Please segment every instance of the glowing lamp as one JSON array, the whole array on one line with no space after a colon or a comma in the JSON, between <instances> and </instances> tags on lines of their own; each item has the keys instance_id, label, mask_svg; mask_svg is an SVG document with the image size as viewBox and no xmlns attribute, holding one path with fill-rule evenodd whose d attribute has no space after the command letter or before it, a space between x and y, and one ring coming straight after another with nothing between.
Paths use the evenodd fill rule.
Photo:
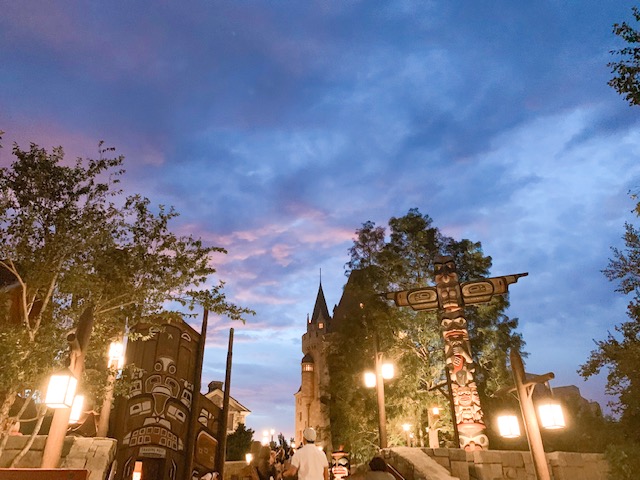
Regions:
<instances>
[{"instance_id":1,"label":"glowing lamp","mask_svg":"<svg viewBox=\"0 0 640 480\"><path fill-rule=\"evenodd\" d=\"M124 361L124 346L122 342L112 342L110 345L108 355L109 361L108 365L110 369L111 368L121 369L123 365Z\"/></svg>"},{"instance_id":2,"label":"glowing lamp","mask_svg":"<svg viewBox=\"0 0 640 480\"><path fill-rule=\"evenodd\" d=\"M84 395L76 395L74 398L70 413L69 422L74 424L79 422L81 416L83 412L84 402Z\"/></svg>"},{"instance_id":3,"label":"glowing lamp","mask_svg":"<svg viewBox=\"0 0 640 480\"><path fill-rule=\"evenodd\" d=\"M77 379L69 372L64 372L55 374L50 377L44 402L49 408L69 408L72 406L77 384Z\"/></svg>"},{"instance_id":4,"label":"glowing lamp","mask_svg":"<svg viewBox=\"0 0 640 480\"><path fill-rule=\"evenodd\" d=\"M393 364L389 363L386 363L381 365L381 374L383 379L390 379L394 377L394 368Z\"/></svg>"},{"instance_id":5,"label":"glowing lamp","mask_svg":"<svg viewBox=\"0 0 640 480\"><path fill-rule=\"evenodd\" d=\"M135 464L133 473L132 478L132 480L142 480L142 467L143 465L141 461L136 461Z\"/></svg>"},{"instance_id":6,"label":"glowing lamp","mask_svg":"<svg viewBox=\"0 0 640 480\"><path fill-rule=\"evenodd\" d=\"M402 425L403 430L406 432L408 432L411 428L412 425L407 423L406 423Z\"/></svg>"},{"instance_id":7,"label":"glowing lamp","mask_svg":"<svg viewBox=\"0 0 640 480\"><path fill-rule=\"evenodd\" d=\"M440 413L440 411L439 407L432 407L431 412L434 416L438 416Z\"/></svg>"},{"instance_id":8,"label":"glowing lamp","mask_svg":"<svg viewBox=\"0 0 640 480\"><path fill-rule=\"evenodd\" d=\"M253 459L253 455L251 453L247 453L245 456L246 463L249 464L251 463Z\"/></svg>"},{"instance_id":9,"label":"glowing lamp","mask_svg":"<svg viewBox=\"0 0 640 480\"><path fill-rule=\"evenodd\" d=\"M364 373L364 383L367 388L372 388L376 386L376 374L373 372L369 371Z\"/></svg>"},{"instance_id":10,"label":"glowing lamp","mask_svg":"<svg viewBox=\"0 0 640 480\"><path fill-rule=\"evenodd\" d=\"M565 421L561 405L554 403L547 403L539 406L538 409L540 423L543 428L550 429L559 429L565 427Z\"/></svg>"},{"instance_id":11,"label":"glowing lamp","mask_svg":"<svg viewBox=\"0 0 640 480\"><path fill-rule=\"evenodd\" d=\"M520 431L518 419L515 415L502 415L498 417L498 424L499 432L502 437L509 438L516 438L520 436Z\"/></svg>"}]
</instances>

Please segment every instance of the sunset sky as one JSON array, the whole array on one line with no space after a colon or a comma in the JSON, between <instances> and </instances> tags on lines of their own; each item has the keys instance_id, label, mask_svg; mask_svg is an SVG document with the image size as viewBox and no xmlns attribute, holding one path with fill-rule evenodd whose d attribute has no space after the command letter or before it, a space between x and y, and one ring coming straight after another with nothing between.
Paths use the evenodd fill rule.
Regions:
<instances>
[{"instance_id":1,"label":"sunset sky","mask_svg":"<svg viewBox=\"0 0 640 480\"><path fill-rule=\"evenodd\" d=\"M553 386L576 384L585 397L604 403L604 375L584 383L576 372L598 340L624 319L627 301L602 274L614 245L621 247L624 222L634 220L629 192L640 188L640 113L609 87L611 50L622 46L611 30L614 22L632 21L632 1L356 1L126 0L61 2L0 0L0 130L5 131L0 166L10 166L13 142L26 149L31 141L48 148L62 144L68 157L95 157L100 139L126 157L125 193L142 193L155 204L173 205L181 214L173 229L229 250L213 260L230 300L257 312L245 325L218 318L210 319L203 382L223 379L229 328L236 328L231 394L252 411L247 424L258 433L271 428L293 435L294 395L300 384L301 337L317 294L320 276L330 311L339 300L345 280L344 268L356 229L369 219L380 226L416 207L447 235L481 242L485 254L493 258L492 276L530 272L511 288L509 316L518 317L528 353L527 372L557 374Z\"/></svg>"}]
</instances>

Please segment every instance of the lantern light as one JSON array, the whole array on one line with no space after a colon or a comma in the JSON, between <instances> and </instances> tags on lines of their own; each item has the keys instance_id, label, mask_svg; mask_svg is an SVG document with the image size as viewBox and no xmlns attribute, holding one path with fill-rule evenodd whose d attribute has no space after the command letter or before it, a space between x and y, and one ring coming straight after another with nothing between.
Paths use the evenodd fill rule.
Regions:
<instances>
[{"instance_id":1,"label":"lantern light","mask_svg":"<svg viewBox=\"0 0 640 480\"><path fill-rule=\"evenodd\" d=\"M50 377L44 402L49 408L69 408L72 406L77 384L77 379L72 375L70 371L55 374Z\"/></svg>"},{"instance_id":2,"label":"lantern light","mask_svg":"<svg viewBox=\"0 0 640 480\"><path fill-rule=\"evenodd\" d=\"M518 420L515 415L502 415L498 417L498 422L499 432L502 437L509 438L516 438L520 436L520 430Z\"/></svg>"},{"instance_id":3,"label":"lantern light","mask_svg":"<svg viewBox=\"0 0 640 480\"><path fill-rule=\"evenodd\" d=\"M412 425L407 423L406 423L402 425L403 430L406 432L408 432L411 428Z\"/></svg>"},{"instance_id":4,"label":"lantern light","mask_svg":"<svg viewBox=\"0 0 640 480\"><path fill-rule=\"evenodd\" d=\"M84 395L76 395L74 398L69 419L69 423L74 423L72 424L78 423L83 412L84 402Z\"/></svg>"},{"instance_id":5,"label":"lantern light","mask_svg":"<svg viewBox=\"0 0 640 480\"><path fill-rule=\"evenodd\" d=\"M142 468L143 466L142 461L136 461L135 464L133 473L132 480L142 480L142 472L143 474Z\"/></svg>"},{"instance_id":6,"label":"lantern light","mask_svg":"<svg viewBox=\"0 0 640 480\"><path fill-rule=\"evenodd\" d=\"M440 408L436 406L437 407L432 407L431 411L434 416L438 416L440 413Z\"/></svg>"},{"instance_id":7,"label":"lantern light","mask_svg":"<svg viewBox=\"0 0 640 480\"><path fill-rule=\"evenodd\" d=\"M121 369L123 365L124 361L124 346L122 342L111 342L109 349L108 355L109 359L109 368Z\"/></svg>"},{"instance_id":8,"label":"lantern light","mask_svg":"<svg viewBox=\"0 0 640 480\"><path fill-rule=\"evenodd\" d=\"M369 371L364 373L364 382L366 387L368 388L372 388L376 386L376 374L373 372Z\"/></svg>"},{"instance_id":9,"label":"lantern light","mask_svg":"<svg viewBox=\"0 0 640 480\"><path fill-rule=\"evenodd\" d=\"M253 457L252 453L247 453L245 456L246 463L249 464L252 462L253 458Z\"/></svg>"},{"instance_id":10,"label":"lantern light","mask_svg":"<svg viewBox=\"0 0 640 480\"><path fill-rule=\"evenodd\" d=\"M394 377L394 368L393 364L389 363L386 363L381 365L381 374L383 379L390 379Z\"/></svg>"},{"instance_id":11,"label":"lantern light","mask_svg":"<svg viewBox=\"0 0 640 480\"><path fill-rule=\"evenodd\" d=\"M539 405L538 410L541 426L547 429L559 429L565 427L565 421L561 405L557 403L548 403Z\"/></svg>"}]
</instances>

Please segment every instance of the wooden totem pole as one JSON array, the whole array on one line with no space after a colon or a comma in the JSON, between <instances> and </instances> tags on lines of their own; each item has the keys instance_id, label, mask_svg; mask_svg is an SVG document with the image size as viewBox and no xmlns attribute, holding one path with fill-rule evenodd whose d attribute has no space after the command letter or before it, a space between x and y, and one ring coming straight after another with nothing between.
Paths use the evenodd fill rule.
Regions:
<instances>
[{"instance_id":1,"label":"wooden totem pole","mask_svg":"<svg viewBox=\"0 0 640 480\"><path fill-rule=\"evenodd\" d=\"M397 306L408 306L418 311L430 311L437 310L444 339L446 364L451 380L451 394L453 399L456 422L460 440L460 447L466 450L479 450L488 448L488 440L477 388L474 378L475 365L471 352L464 306L487 303L496 295L508 293L508 285L517 282L518 278L528 275L524 273L459 283L455 264L451 256L435 257L434 264L436 286L419 288L385 294L387 298L394 301Z\"/></svg>"}]
</instances>

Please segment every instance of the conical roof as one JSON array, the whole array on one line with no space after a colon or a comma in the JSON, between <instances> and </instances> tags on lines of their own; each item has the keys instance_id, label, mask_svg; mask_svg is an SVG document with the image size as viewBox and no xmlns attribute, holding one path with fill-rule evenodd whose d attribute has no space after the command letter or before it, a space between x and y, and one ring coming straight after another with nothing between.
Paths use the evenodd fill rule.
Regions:
<instances>
[{"instance_id":1,"label":"conical roof","mask_svg":"<svg viewBox=\"0 0 640 480\"><path fill-rule=\"evenodd\" d=\"M317 324L320 320L325 322L331 319L327 306L321 282L320 282L317 296L313 312L311 319L311 323L315 323Z\"/></svg>"}]
</instances>

